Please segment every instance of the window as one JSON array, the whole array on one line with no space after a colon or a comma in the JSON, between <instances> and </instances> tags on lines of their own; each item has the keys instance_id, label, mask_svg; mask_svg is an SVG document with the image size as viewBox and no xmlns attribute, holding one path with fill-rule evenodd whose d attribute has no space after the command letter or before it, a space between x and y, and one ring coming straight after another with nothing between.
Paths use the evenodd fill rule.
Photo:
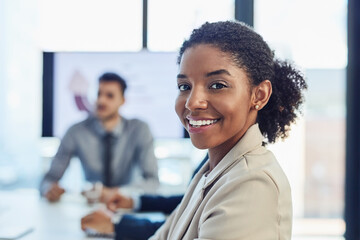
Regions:
<instances>
[{"instance_id":1,"label":"window","mask_svg":"<svg viewBox=\"0 0 360 240\"><path fill-rule=\"evenodd\" d=\"M194 1L190 0L178 1L156 0L151 0L148 4L148 49L151 51L176 51L180 48L182 43L190 34L195 27L198 27L206 21L229 20L234 19L234 0L224 0L220 1L212 0L200 0Z\"/></svg>"},{"instance_id":2,"label":"window","mask_svg":"<svg viewBox=\"0 0 360 240\"><path fill-rule=\"evenodd\" d=\"M81 0L73 1L69 0L61 1L51 1L41 0L39 4L39 30L40 36L39 40L42 50L55 51L137 51L141 49L142 45L142 0L125 1L111 0L103 1L97 0L93 1Z\"/></svg>"},{"instance_id":3,"label":"window","mask_svg":"<svg viewBox=\"0 0 360 240\"><path fill-rule=\"evenodd\" d=\"M279 0L273 1L255 0L254 27L264 38L275 51L277 56L291 60L304 71L308 84L308 90L306 94L306 102L303 117L296 125L286 143L281 143L274 147L276 151L283 144L289 144L291 150L279 159L282 165L286 171L292 186L294 206L294 234L324 234L332 236L339 236L344 233L345 225L343 221L344 195L345 141L345 87L346 81L345 70L347 63L346 26L347 1L343 0L328 1L324 0L315 1L307 0Z\"/></svg>"}]
</instances>

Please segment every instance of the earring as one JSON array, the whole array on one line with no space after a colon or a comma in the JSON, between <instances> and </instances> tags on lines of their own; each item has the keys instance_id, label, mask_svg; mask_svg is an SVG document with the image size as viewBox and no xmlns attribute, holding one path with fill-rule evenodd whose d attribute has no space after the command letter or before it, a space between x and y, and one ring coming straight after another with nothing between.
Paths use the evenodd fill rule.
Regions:
<instances>
[{"instance_id":1,"label":"earring","mask_svg":"<svg viewBox=\"0 0 360 240\"><path fill-rule=\"evenodd\" d=\"M255 105L255 109L258 110L259 109L259 105Z\"/></svg>"}]
</instances>

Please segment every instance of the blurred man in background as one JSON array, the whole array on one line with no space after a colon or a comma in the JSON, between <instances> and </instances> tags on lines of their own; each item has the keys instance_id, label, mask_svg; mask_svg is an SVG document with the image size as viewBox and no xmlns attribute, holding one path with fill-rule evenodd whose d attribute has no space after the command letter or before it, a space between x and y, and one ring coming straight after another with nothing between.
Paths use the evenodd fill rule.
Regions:
<instances>
[{"instance_id":1,"label":"blurred man in background","mask_svg":"<svg viewBox=\"0 0 360 240\"><path fill-rule=\"evenodd\" d=\"M63 175L69 164L72 157L79 157L83 169L86 180L90 182L101 182L103 186L103 193L110 189L116 189L121 186L133 184L136 169L140 170L142 179L136 183L144 188L153 188L157 186L159 182L158 177L158 169L157 160L154 154L153 137L148 125L144 122L138 119L126 119L119 114L119 109L125 102L124 94L127 86L125 80L117 74L109 72L99 76L99 86L95 113L90 115L87 119L70 127L62 139L60 146L53 160L49 170L45 175L40 185L40 193L50 201L57 201L66 190L60 186L59 181Z\"/></svg>"}]
</instances>

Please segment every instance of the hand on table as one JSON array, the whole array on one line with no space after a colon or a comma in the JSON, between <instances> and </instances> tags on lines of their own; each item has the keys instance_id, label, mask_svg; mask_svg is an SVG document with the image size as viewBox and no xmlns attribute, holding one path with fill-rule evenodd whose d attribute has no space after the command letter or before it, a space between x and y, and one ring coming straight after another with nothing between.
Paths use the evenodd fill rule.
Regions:
<instances>
[{"instance_id":1,"label":"hand on table","mask_svg":"<svg viewBox=\"0 0 360 240\"><path fill-rule=\"evenodd\" d=\"M91 229L96 231L100 233L110 234L114 232L114 228L113 224L111 220L111 214L105 211L102 210L98 210L94 212L87 215L81 219L81 227L84 232L87 229Z\"/></svg>"},{"instance_id":2,"label":"hand on table","mask_svg":"<svg viewBox=\"0 0 360 240\"><path fill-rule=\"evenodd\" d=\"M50 187L48 191L46 192L45 196L50 202L54 202L59 200L61 196L65 191L58 183L53 183Z\"/></svg>"},{"instance_id":3,"label":"hand on table","mask_svg":"<svg viewBox=\"0 0 360 240\"><path fill-rule=\"evenodd\" d=\"M107 208L112 211L115 212L117 209L122 208L131 209L134 207L134 203L132 198L121 194L121 193L117 191L117 192L112 195L108 200L106 203Z\"/></svg>"},{"instance_id":4,"label":"hand on table","mask_svg":"<svg viewBox=\"0 0 360 240\"><path fill-rule=\"evenodd\" d=\"M106 204L108 202L113 198L113 196L117 195L119 191L119 188L117 187L103 187L101 196L100 201Z\"/></svg>"},{"instance_id":5,"label":"hand on table","mask_svg":"<svg viewBox=\"0 0 360 240\"><path fill-rule=\"evenodd\" d=\"M85 187L81 193L87 200L87 202L91 204L94 203L99 202L106 203L112 196L118 192L118 188L116 187L105 187L101 182L97 182L93 183L88 182Z\"/></svg>"}]
</instances>

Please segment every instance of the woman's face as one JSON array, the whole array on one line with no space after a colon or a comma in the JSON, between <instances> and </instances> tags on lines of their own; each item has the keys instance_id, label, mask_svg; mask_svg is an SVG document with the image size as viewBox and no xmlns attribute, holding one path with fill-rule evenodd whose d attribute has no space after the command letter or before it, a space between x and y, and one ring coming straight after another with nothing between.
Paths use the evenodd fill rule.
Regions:
<instances>
[{"instance_id":1,"label":"woman's face","mask_svg":"<svg viewBox=\"0 0 360 240\"><path fill-rule=\"evenodd\" d=\"M210 45L201 44L187 49L183 55L180 64L180 71L177 77L177 82L179 90L179 94L176 100L175 109L182 123L188 132L195 147L202 149L215 149L218 151L229 151L239 140L251 125L255 123L256 119L256 114L252 109L251 101L252 95L248 78L245 71L237 66L232 62L227 54Z\"/></svg>"}]
</instances>

